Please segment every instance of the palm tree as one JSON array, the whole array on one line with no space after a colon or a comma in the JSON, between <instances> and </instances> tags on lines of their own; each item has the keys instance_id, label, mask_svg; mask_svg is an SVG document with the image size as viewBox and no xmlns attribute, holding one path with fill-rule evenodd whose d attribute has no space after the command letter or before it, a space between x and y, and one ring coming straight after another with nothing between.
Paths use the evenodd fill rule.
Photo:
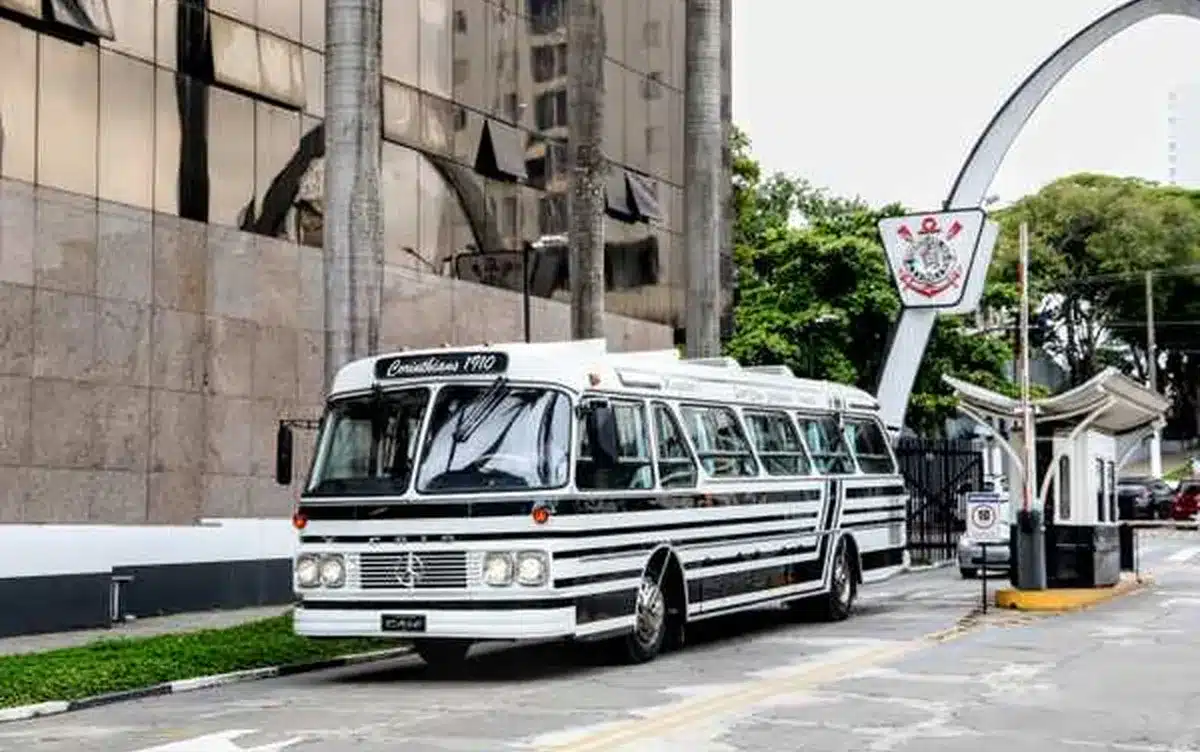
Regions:
<instances>
[{"instance_id":1,"label":"palm tree","mask_svg":"<svg viewBox=\"0 0 1200 752\"><path fill-rule=\"evenodd\" d=\"M720 354L720 250L725 240L722 223L728 194L723 185L724 126L722 120L722 0L686 0L684 165L686 300L686 349L688 357L713 357Z\"/></svg>"},{"instance_id":2,"label":"palm tree","mask_svg":"<svg viewBox=\"0 0 1200 752\"><path fill-rule=\"evenodd\" d=\"M603 66L605 45L601 0L567 0L568 78L568 161L570 173L569 225L568 242L571 250L570 273L572 296L572 338L579 339L604 337L604 249L605 189L607 166L602 150L605 111Z\"/></svg>"}]
</instances>

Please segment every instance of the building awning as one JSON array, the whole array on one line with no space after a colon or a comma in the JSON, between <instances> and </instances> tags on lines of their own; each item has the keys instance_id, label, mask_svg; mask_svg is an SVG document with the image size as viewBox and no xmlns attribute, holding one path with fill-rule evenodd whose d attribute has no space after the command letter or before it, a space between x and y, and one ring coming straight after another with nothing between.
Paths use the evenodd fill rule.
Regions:
<instances>
[{"instance_id":1,"label":"building awning","mask_svg":"<svg viewBox=\"0 0 1200 752\"><path fill-rule=\"evenodd\" d=\"M1169 407L1169 401L1161 395L1142 386L1122 374L1114 368L1109 367L1085 383L1054 396L1033 401L1036 423L1048 423L1082 419L1091 413L1103 409L1090 424L1095 428L1113 434L1121 434L1136 430L1163 418ZM983 416L1010 419L1020 418L1020 405L1019 401L976 385L943 374L943 379L952 389L962 405Z\"/></svg>"},{"instance_id":2,"label":"building awning","mask_svg":"<svg viewBox=\"0 0 1200 752\"><path fill-rule=\"evenodd\" d=\"M523 180L527 178L525 147L521 130L488 119L483 126L477 151L475 167L478 172L494 179L509 181Z\"/></svg>"},{"instance_id":3,"label":"building awning","mask_svg":"<svg viewBox=\"0 0 1200 752\"><path fill-rule=\"evenodd\" d=\"M615 165L610 165L605 187L606 195L606 213L613 218L626 223L644 223L662 220L662 212L657 196L657 190L653 179Z\"/></svg>"}]
</instances>

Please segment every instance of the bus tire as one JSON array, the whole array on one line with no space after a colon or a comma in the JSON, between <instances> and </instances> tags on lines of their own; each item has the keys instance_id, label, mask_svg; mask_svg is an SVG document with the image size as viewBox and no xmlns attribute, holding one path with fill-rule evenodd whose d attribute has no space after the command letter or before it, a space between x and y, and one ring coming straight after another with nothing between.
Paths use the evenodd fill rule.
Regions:
<instances>
[{"instance_id":1,"label":"bus tire","mask_svg":"<svg viewBox=\"0 0 1200 752\"><path fill-rule=\"evenodd\" d=\"M844 537L838 540L831 565L830 591L823 600L822 617L828 621L841 621L847 619L852 612L857 590L855 558L851 554L851 549Z\"/></svg>"},{"instance_id":2,"label":"bus tire","mask_svg":"<svg viewBox=\"0 0 1200 752\"><path fill-rule=\"evenodd\" d=\"M431 668L436 670L456 667L462 665L466 660L471 644L469 640L451 639L422 639L414 641L413 646L414 652Z\"/></svg>"},{"instance_id":3,"label":"bus tire","mask_svg":"<svg viewBox=\"0 0 1200 752\"><path fill-rule=\"evenodd\" d=\"M651 661L661 652L667 637L669 625L667 600L660 583L662 579L654 569L648 569L644 575L637 594L633 628L622 640L622 658L625 663L637 664ZM665 562L659 566L667 566Z\"/></svg>"},{"instance_id":4,"label":"bus tire","mask_svg":"<svg viewBox=\"0 0 1200 752\"><path fill-rule=\"evenodd\" d=\"M797 601L788 605L795 614L804 618L812 618L822 621L843 621L851 615L857 590L857 569L847 539L843 537L839 539L835 546L831 567L830 587L828 591L818 596Z\"/></svg>"}]
</instances>

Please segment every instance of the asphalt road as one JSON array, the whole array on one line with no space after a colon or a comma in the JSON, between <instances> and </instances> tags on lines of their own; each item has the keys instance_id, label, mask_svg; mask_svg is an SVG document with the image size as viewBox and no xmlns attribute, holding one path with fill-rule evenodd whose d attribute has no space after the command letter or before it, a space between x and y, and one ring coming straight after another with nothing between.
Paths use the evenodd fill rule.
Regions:
<instances>
[{"instance_id":1,"label":"asphalt road","mask_svg":"<svg viewBox=\"0 0 1200 752\"><path fill-rule=\"evenodd\" d=\"M857 615L840 624L797 623L780 614L761 614L706 626L687 648L638 668L606 665L590 656L553 646L498 651L476 658L460 676L436 676L415 659L162 697L0 727L0 751L93 752L308 752L353 750L423 752L515 750L597 750L721 752L904 750L913 752L1105 750L1148 752L1200 751L1200 682L1196 682L1195 635L1200 632L1200 533L1156 533L1145 536L1143 568L1155 572L1156 584L1148 590L1077 614L1040 617L993 611L988 617L963 619L979 602L979 582L962 582L953 568L906 575L864 590Z\"/></svg>"}]
</instances>

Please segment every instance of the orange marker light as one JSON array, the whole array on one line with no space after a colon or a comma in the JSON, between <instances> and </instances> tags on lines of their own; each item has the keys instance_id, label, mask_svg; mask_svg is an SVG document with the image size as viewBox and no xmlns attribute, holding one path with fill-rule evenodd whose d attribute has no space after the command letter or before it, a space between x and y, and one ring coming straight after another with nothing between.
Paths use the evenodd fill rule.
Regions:
<instances>
[{"instance_id":1,"label":"orange marker light","mask_svg":"<svg viewBox=\"0 0 1200 752\"><path fill-rule=\"evenodd\" d=\"M302 530L307 526L307 518L301 513L298 511L292 515L292 523L295 529Z\"/></svg>"},{"instance_id":2,"label":"orange marker light","mask_svg":"<svg viewBox=\"0 0 1200 752\"><path fill-rule=\"evenodd\" d=\"M531 514L533 521L537 524L545 524L550 519L550 512L548 508L543 506L538 506L533 509Z\"/></svg>"},{"instance_id":3,"label":"orange marker light","mask_svg":"<svg viewBox=\"0 0 1200 752\"><path fill-rule=\"evenodd\" d=\"M594 387L599 385L601 379L599 374L593 372L588 375L590 385Z\"/></svg>"}]
</instances>

